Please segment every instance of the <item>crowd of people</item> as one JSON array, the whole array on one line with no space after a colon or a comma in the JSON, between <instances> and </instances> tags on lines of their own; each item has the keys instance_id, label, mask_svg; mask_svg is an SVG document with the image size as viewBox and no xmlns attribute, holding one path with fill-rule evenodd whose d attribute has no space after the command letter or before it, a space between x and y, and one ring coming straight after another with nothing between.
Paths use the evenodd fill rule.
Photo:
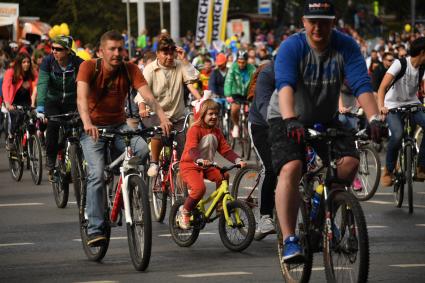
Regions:
<instances>
[{"instance_id":1,"label":"crowd of people","mask_svg":"<svg viewBox=\"0 0 425 283\"><path fill-rule=\"evenodd\" d=\"M402 136L402 124L400 116L387 110L404 105L422 103L425 56L424 26L418 25L413 32L390 33L387 39L380 38L373 43L362 38L354 28L342 23L335 27L335 13L333 4L318 7L306 6L302 20L303 29L288 27L278 41L273 31L254 30L252 43L241 41L237 35L218 50L197 44L189 32L178 46L165 29L154 40L144 31L134 44L136 52L130 57L127 51L129 40L125 32L109 31L102 35L98 48L85 45L92 58L85 61L74 54L72 36L59 36L49 40L45 38L35 47L23 41L19 44L12 42L0 50L0 68L2 80L2 110L7 121L6 140L11 140L20 118L16 104L35 108L41 118L47 118L46 146L49 181L53 182L53 173L58 147L58 125L48 120L48 116L78 111L85 129L80 140L88 167L88 193L89 245L97 245L105 239L102 197L105 141L99 137L98 126L128 130L126 107L135 107L145 126L160 125L167 136L172 129L182 129L189 94L195 100L202 100L204 93L210 93L212 99L204 99L198 110L198 118L186 135L182 133L176 137L182 179L188 184L189 194L181 211L179 222L183 230L190 227L190 214L205 193L204 177L220 185L221 175L216 168L208 167L217 151L230 161L245 166L246 162L229 147L218 124L219 108L230 102L232 128L231 135L238 139L240 104L250 101L249 127L254 146L263 166L261 190L260 219L257 229L258 234L274 233L273 209L276 208L279 223L285 240L283 258L287 262L303 260L302 250L295 234L295 221L299 205L298 185L305 168L304 127L318 123L334 127L356 127L355 118L343 116L348 112L357 112L361 107L366 115L372 139L378 143L386 121L391 132L386 155L386 164L382 178L383 186L392 186L395 163ZM338 178L353 182L359 165L358 155L352 138L338 141L335 150L340 160L338 164ZM162 146L161 137L151 138L149 176L158 175L158 161ZM417 177L425 179L425 144L422 140L419 153ZM137 155L146 156L150 151L143 138L131 141ZM421 111L414 115L415 123L425 128L425 113ZM114 145L122 152L124 144L118 138ZM7 150L14 150L12 142L6 142ZM127 104L127 94L134 100Z\"/></svg>"}]
</instances>

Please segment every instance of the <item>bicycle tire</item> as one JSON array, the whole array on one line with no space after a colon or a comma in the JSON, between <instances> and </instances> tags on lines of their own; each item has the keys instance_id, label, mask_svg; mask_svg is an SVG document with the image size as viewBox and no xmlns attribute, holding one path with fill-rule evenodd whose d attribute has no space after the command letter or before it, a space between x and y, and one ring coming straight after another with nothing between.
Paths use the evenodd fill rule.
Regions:
<instances>
[{"instance_id":1,"label":"bicycle tire","mask_svg":"<svg viewBox=\"0 0 425 283\"><path fill-rule=\"evenodd\" d=\"M421 141L422 143L423 133L422 127L418 127L418 128L415 133L414 137L416 142L416 152L419 152Z\"/></svg>"},{"instance_id":2,"label":"bicycle tire","mask_svg":"<svg viewBox=\"0 0 425 283\"><path fill-rule=\"evenodd\" d=\"M128 184L128 192L129 196L130 212L132 220L132 224L127 223L127 231L129 250L133 265L137 271L144 271L148 267L151 255L152 239L152 227L151 214L150 210L148 189L141 177L133 175L129 177Z\"/></svg>"},{"instance_id":3,"label":"bicycle tire","mask_svg":"<svg viewBox=\"0 0 425 283\"><path fill-rule=\"evenodd\" d=\"M66 166L64 158L64 156L60 157L61 152L57 155L56 166L54 172L54 181L52 182L52 186L55 202L57 207L60 208L64 208L67 206L69 194L69 184L67 180L66 179Z\"/></svg>"},{"instance_id":4,"label":"bicycle tire","mask_svg":"<svg viewBox=\"0 0 425 283\"><path fill-rule=\"evenodd\" d=\"M83 168L83 159L82 155L83 155L82 151L78 144L74 143L70 145L69 152L69 156L71 163L71 176L74 189L75 198L78 206L80 205L80 193L83 186L86 186L86 176L85 172Z\"/></svg>"},{"instance_id":5,"label":"bicycle tire","mask_svg":"<svg viewBox=\"0 0 425 283\"><path fill-rule=\"evenodd\" d=\"M408 210L409 214L412 214L414 209L413 206L413 165L414 167L413 160L413 150L412 145L406 145L405 150L405 163L406 165L405 178L407 186L408 204Z\"/></svg>"},{"instance_id":6,"label":"bicycle tire","mask_svg":"<svg viewBox=\"0 0 425 283\"><path fill-rule=\"evenodd\" d=\"M331 224L324 226L323 249L323 255L326 277L328 282L367 282L369 269L369 242L365 217L359 202L352 194L346 191L341 191L334 194L331 201ZM333 231L328 231L330 227ZM358 266L353 266L358 262ZM334 236L329 237L330 233Z\"/></svg>"},{"instance_id":7,"label":"bicycle tire","mask_svg":"<svg viewBox=\"0 0 425 283\"><path fill-rule=\"evenodd\" d=\"M246 120L243 124L242 134L243 140L243 151L242 158L243 156L246 160L250 160L251 156L251 139L249 133L248 127L248 123Z\"/></svg>"},{"instance_id":8,"label":"bicycle tire","mask_svg":"<svg viewBox=\"0 0 425 283\"><path fill-rule=\"evenodd\" d=\"M16 135L13 141L14 146L13 144L14 149L13 151L9 151L8 155L9 163L9 170L13 179L17 182L19 182L22 178L24 166L22 155L23 150L22 145L20 141L21 140L18 135Z\"/></svg>"},{"instance_id":9,"label":"bicycle tire","mask_svg":"<svg viewBox=\"0 0 425 283\"><path fill-rule=\"evenodd\" d=\"M37 135L31 135L29 140L28 143L28 157L30 165L30 171L32 179L35 185L40 185L42 178L42 153L41 144L39 139Z\"/></svg>"},{"instance_id":10,"label":"bicycle tire","mask_svg":"<svg viewBox=\"0 0 425 283\"><path fill-rule=\"evenodd\" d=\"M278 243L277 247L278 251L278 258L282 275L285 282L292 283L305 283L309 282L311 274L313 263L313 254L310 243L309 238L308 232L309 222L309 215L306 208L305 203L301 201L297 218L296 230L295 233L299 238L299 242L303 250L304 258L304 263L287 263L283 262L283 256L282 252L284 239L280 227L279 222L277 217L275 217L277 224L276 226Z\"/></svg>"},{"instance_id":11,"label":"bicycle tire","mask_svg":"<svg viewBox=\"0 0 425 283\"><path fill-rule=\"evenodd\" d=\"M371 199L375 194L379 186L380 179L381 173L381 164L380 160L379 155L374 147L370 145L364 145L359 148L360 159L360 163L358 172L356 178L359 178L362 185L361 190L356 190L351 187L350 186L350 190L357 199L361 201L365 201ZM371 178L369 179L369 175Z\"/></svg>"},{"instance_id":12,"label":"bicycle tire","mask_svg":"<svg viewBox=\"0 0 425 283\"><path fill-rule=\"evenodd\" d=\"M177 222L177 215L178 217L180 207L184 205L184 201L185 200L181 199L176 201L176 202L171 208L169 216L169 228L173 239L178 246L183 247L188 247L194 244L198 237L200 232L200 228L194 225L188 230L184 230L180 228Z\"/></svg>"},{"instance_id":13,"label":"bicycle tire","mask_svg":"<svg viewBox=\"0 0 425 283\"><path fill-rule=\"evenodd\" d=\"M83 249L87 257L90 261L94 261L98 262L102 260L106 254L109 246L110 237L111 229L109 222L105 216L105 223L106 241L104 241L102 245L95 247L91 247L87 245L88 237L87 232L88 224L88 220L86 216L86 202L87 190L86 186L81 188L80 196L81 194L81 202L79 208L79 219L80 233ZM109 213L107 211L106 215Z\"/></svg>"},{"instance_id":14,"label":"bicycle tire","mask_svg":"<svg viewBox=\"0 0 425 283\"><path fill-rule=\"evenodd\" d=\"M393 191L394 201L397 208L401 208L404 198L404 189L405 179L403 174L404 162L404 155L403 150L399 150L398 158L397 163L395 170L395 181L393 187Z\"/></svg>"},{"instance_id":15,"label":"bicycle tire","mask_svg":"<svg viewBox=\"0 0 425 283\"><path fill-rule=\"evenodd\" d=\"M219 232L221 240L225 247L232 251L236 251L239 252L245 250L252 242L254 238L256 224L255 223L255 218L251 210L246 203L236 200L226 204L231 219L235 227L228 226L223 210L219 218ZM236 226L236 214L237 212L242 223L241 227ZM236 237L240 235L241 236L238 240ZM233 241L237 239L237 242ZM231 234L232 232L233 236Z\"/></svg>"},{"instance_id":16,"label":"bicycle tire","mask_svg":"<svg viewBox=\"0 0 425 283\"><path fill-rule=\"evenodd\" d=\"M233 183L231 189L231 194L233 198L245 202L250 207L253 212L257 224L260 219L260 205L261 191L258 187L258 180L261 169L259 166L249 164L245 167L238 170L234 178ZM255 240L261 240L268 235L263 235L260 237L256 237Z\"/></svg>"},{"instance_id":17,"label":"bicycle tire","mask_svg":"<svg viewBox=\"0 0 425 283\"><path fill-rule=\"evenodd\" d=\"M150 186L149 190L152 195L152 214L154 221L162 223L164 219L166 214L167 202L168 193L167 192L162 190L162 183L160 173L159 173L155 176L150 178L149 185Z\"/></svg>"}]
</instances>

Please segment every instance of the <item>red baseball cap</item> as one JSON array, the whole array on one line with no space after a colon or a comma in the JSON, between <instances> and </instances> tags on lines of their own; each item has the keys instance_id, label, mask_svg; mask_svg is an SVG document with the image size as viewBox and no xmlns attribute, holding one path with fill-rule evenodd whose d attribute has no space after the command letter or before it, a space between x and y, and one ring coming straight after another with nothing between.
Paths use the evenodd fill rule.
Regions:
<instances>
[{"instance_id":1,"label":"red baseball cap","mask_svg":"<svg viewBox=\"0 0 425 283\"><path fill-rule=\"evenodd\" d=\"M222 53L220 53L216 56L216 60L215 62L217 66L219 66L225 64L227 61L226 55Z\"/></svg>"}]
</instances>

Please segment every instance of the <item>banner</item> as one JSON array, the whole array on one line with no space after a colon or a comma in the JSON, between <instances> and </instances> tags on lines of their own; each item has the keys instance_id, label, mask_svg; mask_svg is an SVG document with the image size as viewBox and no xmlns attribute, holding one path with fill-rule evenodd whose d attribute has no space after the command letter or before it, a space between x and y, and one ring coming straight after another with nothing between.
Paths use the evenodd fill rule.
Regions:
<instances>
[{"instance_id":1,"label":"banner","mask_svg":"<svg viewBox=\"0 0 425 283\"><path fill-rule=\"evenodd\" d=\"M207 41L209 26L210 26L209 22L211 11L211 5L214 0L199 0L198 11L197 21L196 32L196 43L199 44L203 41L206 45L208 43Z\"/></svg>"},{"instance_id":2,"label":"banner","mask_svg":"<svg viewBox=\"0 0 425 283\"><path fill-rule=\"evenodd\" d=\"M210 27L208 35L208 43L216 41L220 41L224 42L226 35L226 27L228 8L229 4L229 0L212 0L213 3L212 8L212 12L210 16Z\"/></svg>"}]
</instances>

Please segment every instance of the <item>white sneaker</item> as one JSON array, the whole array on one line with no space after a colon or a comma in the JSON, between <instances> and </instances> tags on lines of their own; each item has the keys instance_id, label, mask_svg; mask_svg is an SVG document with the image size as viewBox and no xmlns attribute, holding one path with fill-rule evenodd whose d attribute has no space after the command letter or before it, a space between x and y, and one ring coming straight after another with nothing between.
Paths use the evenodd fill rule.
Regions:
<instances>
[{"instance_id":1,"label":"white sneaker","mask_svg":"<svg viewBox=\"0 0 425 283\"><path fill-rule=\"evenodd\" d=\"M148 169L147 173L149 177L153 177L157 175L158 174L158 170L159 168L158 164L154 163L150 163L149 169Z\"/></svg>"},{"instance_id":2,"label":"white sneaker","mask_svg":"<svg viewBox=\"0 0 425 283\"><path fill-rule=\"evenodd\" d=\"M235 125L232 130L232 134L233 138L238 138L239 136L239 127L236 125Z\"/></svg>"},{"instance_id":3,"label":"white sneaker","mask_svg":"<svg viewBox=\"0 0 425 283\"><path fill-rule=\"evenodd\" d=\"M275 228L275 224L273 219L268 215L262 215L258 224L257 228L255 232L255 239L261 239L267 235L276 233Z\"/></svg>"}]
</instances>

